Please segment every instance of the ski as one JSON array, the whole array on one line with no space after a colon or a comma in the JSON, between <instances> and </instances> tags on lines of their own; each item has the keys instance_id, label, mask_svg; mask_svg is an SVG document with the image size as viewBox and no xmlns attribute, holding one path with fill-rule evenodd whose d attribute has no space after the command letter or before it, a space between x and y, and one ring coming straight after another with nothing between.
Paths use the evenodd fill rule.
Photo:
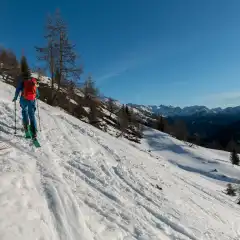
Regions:
<instances>
[{"instance_id":1,"label":"ski","mask_svg":"<svg viewBox=\"0 0 240 240\"><path fill-rule=\"evenodd\" d=\"M37 138L32 138L33 145L38 148L41 147L41 146Z\"/></svg>"},{"instance_id":2,"label":"ski","mask_svg":"<svg viewBox=\"0 0 240 240\"><path fill-rule=\"evenodd\" d=\"M41 146L37 138L33 138L32 135L31 129L29 125L28 127L28 131L25 132L25 138L28 139L32 139L32 142L34 146L38 148L41 147Z\"/></svg>"}]
</instances>

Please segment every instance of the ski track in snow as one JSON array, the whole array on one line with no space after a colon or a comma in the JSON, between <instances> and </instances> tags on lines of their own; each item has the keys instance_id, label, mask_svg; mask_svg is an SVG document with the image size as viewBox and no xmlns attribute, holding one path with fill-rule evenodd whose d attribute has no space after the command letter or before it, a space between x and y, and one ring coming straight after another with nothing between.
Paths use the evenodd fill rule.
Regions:
<instances>
[{"instance_id":1,"label":"ski track in snow","mask_svg":"<svg viewBox=\"0 0 240 240\"><path fill-rule=\"evenodd\" d=\"M40 111L43 131L38 135L42 146L39 150L33 146L29 140L24 139L21 124L20 110L18 105L17 118L17 133L14 137L14 106L10 100L15 88L0 82L0 223L0 239L7 240L17 239L60 240L175 240L236 240L240 238L240 208L233 199L222 193L226 179L236 179L240 172L238 167L232 168L224 153L201 148L191 149L182 143L165 134L152 130L147 129L142 144L129 143L126 139L116 139L103 132L68 115L62 111L40 102ZM205 172L210 171L214 168L218 170L216 174L221 173L229 178L222 178L218 175L206 176ZM160 186L163 190L157 189L156 185Z\"/></svg>"}]
</instances>

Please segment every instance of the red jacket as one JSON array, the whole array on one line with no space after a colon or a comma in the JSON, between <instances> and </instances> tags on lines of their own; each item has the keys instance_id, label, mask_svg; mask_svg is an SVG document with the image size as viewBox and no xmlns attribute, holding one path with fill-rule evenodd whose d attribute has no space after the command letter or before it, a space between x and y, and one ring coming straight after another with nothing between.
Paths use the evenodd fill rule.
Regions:
<instances>
[{"instance_id":1,"label":"red jacket","mask_svg":"<svg viewBox=\"0 0 240 240\"><path fill-rule=\"evenodd\" d=\"M31 78L31 79L23 81L23 97L27 100L34 100L36 99L37 91L37 82L35 78Z\"/></svg>"}]
</instances>

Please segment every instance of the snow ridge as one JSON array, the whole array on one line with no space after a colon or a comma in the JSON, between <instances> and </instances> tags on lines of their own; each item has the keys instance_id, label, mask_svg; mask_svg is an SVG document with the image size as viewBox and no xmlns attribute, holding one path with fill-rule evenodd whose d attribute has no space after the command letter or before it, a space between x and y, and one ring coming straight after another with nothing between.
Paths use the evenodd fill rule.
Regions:
<instances>
[{"instance_id":1,"label":"snow ridge","mask_svg":"<svg viewBox=\"0 0 240 240\"><path fill-rule=\"evenodd\" d=\"M205 106L194 106L182 107L184 108L170 106L160 105L159 106L155 105L150 105L144 106L146 105L131 104L127 104L130 106L142 112L145 112L153 114L160 114L166 117L177 116L186 116L199 115L204 116L208 115L225 114L230 114L228 115L235 114L239 114L240 112L240 106L234 107L229 107L224 109L219 107L220 108L208 108Z\"/></svg>"}]
</instances>

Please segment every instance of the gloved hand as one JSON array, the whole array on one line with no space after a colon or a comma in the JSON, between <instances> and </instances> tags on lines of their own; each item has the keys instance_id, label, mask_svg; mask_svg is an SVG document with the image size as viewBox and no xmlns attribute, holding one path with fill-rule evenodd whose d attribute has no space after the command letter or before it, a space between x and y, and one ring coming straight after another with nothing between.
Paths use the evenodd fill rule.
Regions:
<instances>
[{"instance_id":1,"label":"gloved hand","mask_svg":"<svg viewBox=\"0 0 240 240\"><path fill-rule=\"evenodd\" d=\"M15 102L17 99L17 97L15 96L12 101Z\"/></svg>"}]
</instances>

